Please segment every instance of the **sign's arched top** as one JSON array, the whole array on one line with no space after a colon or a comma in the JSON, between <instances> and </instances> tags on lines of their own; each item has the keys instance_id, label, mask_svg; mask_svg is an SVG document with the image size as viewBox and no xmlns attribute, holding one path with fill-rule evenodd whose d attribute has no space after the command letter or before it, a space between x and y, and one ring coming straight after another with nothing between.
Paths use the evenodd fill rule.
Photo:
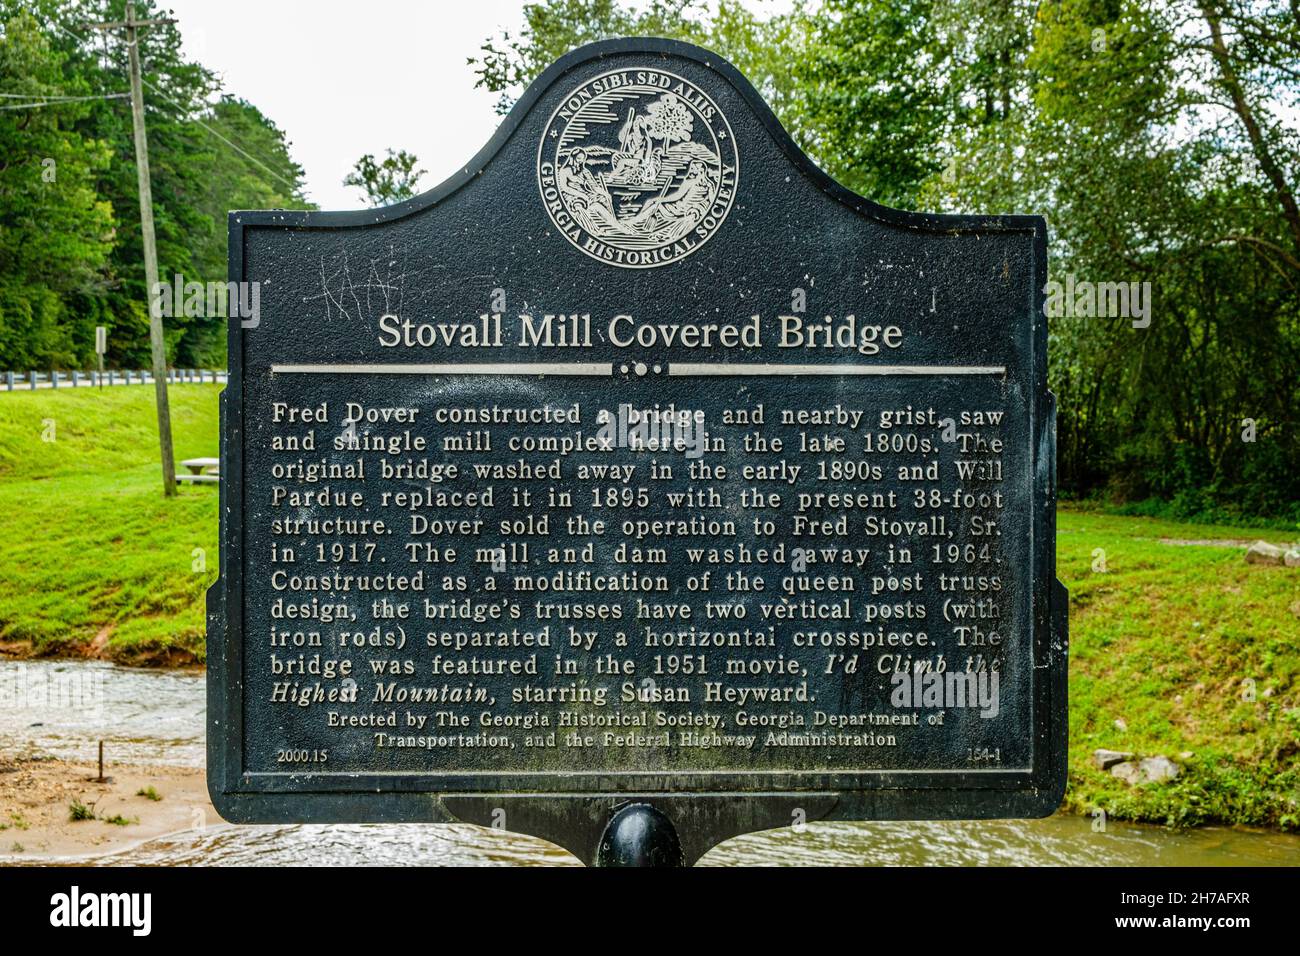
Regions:
<instances>
[{"instance_id":1,"label":"sign's arched top","mask_svg":"<svg viewBox=\"0 0 1300 956\"><path fill-rule=\"evenodd\" d=\"M716 165L703 156L705 167L716 169L720 180L728 160L733 161L737 193L743 185L732 125L739 129L750 120L745 111L770 135L772 144L826 196L875 221L912 230L947 235L999 232L1026 232L1045 242L1046 230L1042 217L1025 215L981 216L927 213L890 208L851 191L825 172L794 142L757 90L736 68L712 51L681 41L649 37L597 41L569 52L546 69L529 85L489 141L451 177L409 200L380 208L348 211L231 211L230 225L299 228L363 227L395 222L432 208L480 177L524 128L535 108L557 91L566 98L550 117L538 142L530 138L525 150L536 150L539 188L543 161L572 160L568 152L587 133L603 148L586 152L586 169L610 175L615 171L604 150L635 154L622 146L619 135L628 123L628 108L633 109L632 126L644 127L650 121L649 104L663 95L646 91L639 104L626 101L617 123L606 123L601 131L572 129L574 137L561 152L558 143L567 120L554 138L549 135L566 103L575 95L596 95L595 85L616 75L650 74L670 78L672 85L665 91L686 99L682 104L692 117L692 141L704 144L718 159ZM618 253L599 250L594 257L624 267L647 268L679 261L690 253L642 255L652 243L640 242L642 249L615 262ZM686 230L696 251L723 230L733 202L724 196L722 215ZM660 223L715 191L696 187L682 194L682 206L645 214ZM646 58L584 80L579 78L586 65L626 57ZM704 76L711 74L736 96L726 96L728 114L718 110L723 99L720 88L703 89ZM689 167L676 169L671 184L655 169L661 190L667 184L670 194L679 191ZM615 197L616 213L640 214L639 197ZM592 255L581 243L594 235L597 241L618 250L618 244L604 240L577 223L581 235L575 245ZM646 142L630 126L626 138L645 155ZM638 237L615 235L610 238L635 247ZM661 136L650 145L669 153ZM763 157L745 159L752 172ZM682 141L675 139L667 145L682 153ZM664 117L681 114L677 109L662 109ZM711 108L714 116L702 122L699 117ZM697 77L694 67L703 67L708 73ZM559 228L575 242L572 229ZM550 222L559 227L549 206ZM632 258L655 260L634 263Z\"/></svg>"}]
</instances>

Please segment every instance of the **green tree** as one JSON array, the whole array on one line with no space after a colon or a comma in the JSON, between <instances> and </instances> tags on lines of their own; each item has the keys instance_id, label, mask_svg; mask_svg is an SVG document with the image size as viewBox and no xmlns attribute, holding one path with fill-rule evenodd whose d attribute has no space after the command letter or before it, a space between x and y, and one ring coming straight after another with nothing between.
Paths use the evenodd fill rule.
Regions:
<instances>
[{"instance_id":1,"label":"green tree","mask_svg":"<svg viewBox=\"0 0 1300 956\"><path fill-rule=\"evenodd\" d=\"M366 154L356 161L353 170L343 180L343 185L359 188L364 192L367 202L373 207L389 205L409 199L417 194L419 181L426 171L417 167L419 162L416 156L404 150L394 151L390 149L383 161L376 161L372 154Z\"/></svg>"},{"instance_id":2,"label":"green tree","mask_svg":"<svg viewBox=\"0 0 1300 956\"><path fill-rule=\"evenodd\" d=\"M933 15L937 0L830 0L813 15L814 28L807 56L801 59L795 76L807 91L802 121L810 128L804 138L812 142L822 168L854 190L885 205L912 207L921 182L943 167L943 154L938 146L953 116L942 68L951 58L940 39L940 29Z\"/></svg>"},{"instance_id":3,"label":"green tree","mask_svg":"<svg viewBox=\"0 0 1300 956\"><path fill-rule=\"evenodd\" d=\"M789 131L798 139L807 125L801 120L803 90L795 70L807 45L810 26L799 5L788 15L762 17L735 0L722 0L713 8L702 0L653 0L643 6L609 0L554 0L524 5L524 26L514 34L507 30L483 43L479 55L470 59L478 78L475 85L500 94L497 112L506 113L530 83L556 59L575 48L596 41L626 36L652 36L686 41L715 50L732 62L760 91Z\"/></svg>"},{"instance_id":4,"label":"green tree","mask_svg":"<svg viewBox=\"0 0 1300 956\"><path fill-rule=\"evenodd\" d=\"M1043 10L1036 23L1030 64L1036 81L1028 137L1031 153L1051 156L1038 191L1054 214L1058 270L1090 278L1149 282L1155 298L1151 327L1136 331L1123 322L1079 320L1055 322L1059 350L1085 359L1067 377L1058 362L1052 380L1062 399L1063 472L1077 488L1101 487L1126 500L1155 496L1175 501L1188 515L1223 509L1280 515L1300 497L1300 479L1286 461L1300 460L1300 443L1295 424L1300 395L1296 238L1292 216L1298 141L1284 117L1297 106L1297 77L1276 70L1298 35L1284 8L1192 5L1074 2ZM1256 423L1255 442L1241 441L1245 418ZM1228 22L1234 35L1255 42L1222 43Z\"/></svg>"},{"instance_id":5,"label":"green tree","mask_svg":"<svg viewBox=\"0 0 1300 956\"><path fill-rule=\"evenodd\" d=\"M225 281L226 209L305 206L301 169L291 160L284 135L250 104L221 97L216 77L202 65L184 59L176 24L154 26L141 32L141 52L160 275L165 282L178 273L187 280ZM128 88L124 40L119 31L96 32L90 24L124 18L124 0L0 0L0 21L23 15L32 19L58 63L57 89L92 97L69 113L69 128L99 152L87 184L94 197L83 204L87 210L101 203L112 213L105 258L81 257L82 268L94 277L73 288L57 288L60 322L71 349L55 353L41 345L41 363L84 364L92 360L95 325L109 326L110 364L137 366L148 363L147 313L130 106L121 96ZM179 364L209 364L224 360L224 330L221 316L175 316L165 320L169 356ZM33 153L25 130L19 131L6 155ZM152 1L136 4L137 16L153 19L162 13ZM14 76L26 78L30 68L24 66ZM67 184L77 181L70 168ZM0 114L21 117L22 110Z\"/></svg>"},{"instance_id":6,"label":"green tree","mask_svg":"<svg viewBox=\"0 0 1300 956\"><path fill-rule=\"evenodd\" d=\"M102 287L102 271L112 251L114 219L110 204L97 196L95 178L109 163L109 151L104 142L81 133L76 126L89 109L83 100L50 101L45 98L86 96L85 85L63 82L63 55L48 42L35 19L28 12L15 12L0 22L0 151L0 367L13 368L73 363L76 359L75 320L67 313L66 298L94 294Z\"/></svg>"},{"instance_id":7,"label":"green tree","mask_svg":"<svg viewBox=\"0 0 1300 956\"><path fill-rule=\"evenodd\" d=\"M483 43L479 56L469 58L479 77L476 85L501 94L497 106L499 114L507 112L526 86L555 60L572 49L588 43L619 36L645 35L697 40L702 37L700 21L704 8L700 0L653 0L640 12L615 0L551 0L525 4L523 11L524 25L516 34L507 30Z\"/></svg>"}]
</instances>

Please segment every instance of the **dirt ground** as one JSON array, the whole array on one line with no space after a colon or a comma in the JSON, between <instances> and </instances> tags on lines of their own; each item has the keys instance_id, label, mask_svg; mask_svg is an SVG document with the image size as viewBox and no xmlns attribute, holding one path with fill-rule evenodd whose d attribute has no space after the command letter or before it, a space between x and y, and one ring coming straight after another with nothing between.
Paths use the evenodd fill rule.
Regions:
<instances>
[{"instance_id":1,"label":"dirt ground","mask_svg":"<svg viewBox=\"0 0 1300 956\"><path fill-rule=\"evenodd\" d=\"M105 770L109 783L96 783L97 766L33 757L0 758L0 863L43 862L109 854L157 837L221 822L208 798L204 770L195 768L108 765ZM74 820L72 807L79 802L93 818Z\"/></svg>"}]
</instances>

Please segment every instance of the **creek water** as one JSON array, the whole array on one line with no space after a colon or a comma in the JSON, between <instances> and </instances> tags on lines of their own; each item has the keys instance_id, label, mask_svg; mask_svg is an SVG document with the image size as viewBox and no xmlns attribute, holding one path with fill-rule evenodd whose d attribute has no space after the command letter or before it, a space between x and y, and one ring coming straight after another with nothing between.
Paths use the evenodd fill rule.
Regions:
<instances>
[{"instance_id":1,"label":"creek water","mask_svg":"<svg viewBox=\"0 0 1300 956\"><path fill-rule=\"evenodd\" d=\"M1103 833L1094 831L1088 818L1059 814L1044 820L810 824L799 832L789 828L748 835L727 841L707 854L701 865L1075 865L1098 866L1183 865L1300 865L1300 836L1233 828L1206 828L1177 832L1161 828L1108 822ZM0 748L7 754L47 754L67 759L91 760L101 738L113 762L203 766L205 694L202 672L137 670L92 661L0 661ZM220 824L152 840L100 860L109 865L292 865L335 866L398 864L437 865L577 865L573 856L541 840L467 825L236 826Z\"/></svg>"}]
</instances>

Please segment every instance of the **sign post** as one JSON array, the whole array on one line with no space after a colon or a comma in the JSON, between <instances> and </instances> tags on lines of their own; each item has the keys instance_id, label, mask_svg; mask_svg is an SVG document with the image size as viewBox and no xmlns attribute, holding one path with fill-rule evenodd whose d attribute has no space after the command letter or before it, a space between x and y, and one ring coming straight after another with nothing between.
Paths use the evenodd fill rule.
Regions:
<instances>
[{"instance_id":1,"label":"sign post","mask_svg":"<svg viewBox=\"0 0 1300 956\"><path fill-rule=\"evenodd\" d=\"M400 205L358 213L234 212L230 219L230 280L260 285L261 322L229 330L230 383L223 395L221 578L209 593L209 790L220 814L240 822L469 822L539 835L596 864L692 863L720 840L753 830L834 820L1042 817L1058 807L1066 776L1066 593L1055 577L1055 408L1046 386L1046 227L1040 216L933 216L883 208L837 185L800 152L750 85L717 55L678 42L640 39L598 43L565 56L534 83L488 145L446 184Z\"/></svg>"}]
</instances>

